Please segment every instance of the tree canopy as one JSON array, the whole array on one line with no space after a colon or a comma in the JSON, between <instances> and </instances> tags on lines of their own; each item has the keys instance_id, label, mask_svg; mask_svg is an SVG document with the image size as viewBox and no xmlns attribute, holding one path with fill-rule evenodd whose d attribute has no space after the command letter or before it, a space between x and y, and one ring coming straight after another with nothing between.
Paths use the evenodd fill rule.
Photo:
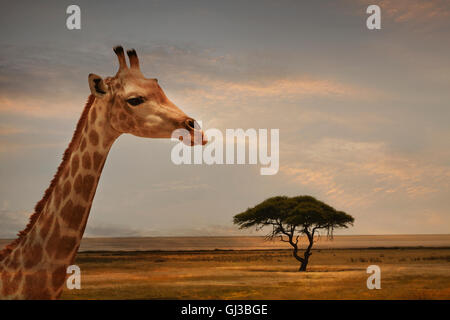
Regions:
<instances>
[{"instance_id":1,"label":"tree canopy","mask_svg":"<svg viewBox=\"0 0 450 320\"><path fill-rule=\"evenodd\" d=\"M302 263L302 268L306 269L308 258L311 254L311 250L317 230L323 229L327 231L327 236L332 237L334 229L339 228L347 228L354 223L354 218L346 213L335 209L311 196L299 196L293 197L281 196L277 196L268 199L259 204L254 207L234 216L234 223L238 225L241 229L246 228L254 227L258 230L270 225L272 229L268 236L272 238L280 235L280 240L290 243L294 248L294 257ZM303 259L297 255L298 247L298 239L301 234L306 235L309 241L309 245L306 250Z\"/></svg>"},{"instance_id":2,"label":"tree canopy","mask_svg":"<svg viewBox=\"0 0 450 320\"><path fill-rule=\"evenodd\" d=\"M354 223L354 218L346 213L335 209L321 201L318 200L311 196L298 196L294 197L280 196L276 196L266 200L252 208L247 209L246 211L234 216L234 222L241 228L248 228L254 226L259 229L265 226L273 226L274 228L271 234L273 236L283 233L283 229L288 229L295 227L297 232L302 233L305 231L311 231L325 228L330 236L335 228L346 228Z\"/></svg>"}]
</instances>

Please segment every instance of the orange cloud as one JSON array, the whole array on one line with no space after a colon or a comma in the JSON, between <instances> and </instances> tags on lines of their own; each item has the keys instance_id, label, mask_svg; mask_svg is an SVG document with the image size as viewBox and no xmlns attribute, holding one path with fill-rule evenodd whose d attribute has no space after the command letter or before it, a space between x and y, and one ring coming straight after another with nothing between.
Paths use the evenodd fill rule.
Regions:
<instances>
[{"instance_id":1,"label":"orange cloud","mask_svg":"<svg viewBox=\"0 0 450 320\"><path fill-rule=\"evenodd\" d=\"M69 97L65 100L59 99L56 101L50 97L46 101L39 99L27 98L21 97L17 98L5 97L0 97L0 113L11 114L16 114L41 118L72 118L80 115L86 99L78 99L79 103L75 102L73 97Z\"/></svg>"},{"instance_id":2,"label":"orange cloud","mask_svg":"<svg viewBox=\"0 0 450 320\"><path fill-rule=\"evenodd\" d=\"M197 73L184 73L176 82L182 86L188 84L188 87L175 91L175 97L179 96L179 100L195 105L213 104L214 106L223 101L239 104L249 98L286 99L294 99L311 96L340 97L359 99L369 99L377 93L370 90L326 79L322 80L293 78L281 78L273 80L263 79L259 81L234 81L215 79ZM2 96L0 100L0 113L21 114L36 117L47 117L68 118L75 117L81 113L84 101L82 97L76 99L79 103L75 102L73 96L65 98L59 96L57 100L53 97L47 100L24 97L17 97Z\"/></svg>"},{"instance_id":3,"label":"orange cloud","mask_svg":"<svg viewBox=\"0 0 450 320\"><path fill-rule=\"evenodd\" d=\"M231 97L239 98L251 96L252 97L290 97L313 96L338 96L358 98L367 97L371 97L374 93L373 91L327 79L320 80L304 78L291 78L263 79L256 81L240 81L218 80L198 74L193 74L189 73L181 77L181 79L188 79L189 83L201 88L194 90L194 93L199 93L206 94L207 98L222 100ZM185 91L192 91L190 88Z\"/></svg>"},{"instance_id":4,"label":"orange cloud","mask_svg":"<svg viewBox=\"0 0 450 320\"><path fill-rule=\"evenodd\" d=\"M399 23L412 21L417 22L444 21L450 17L450 2L446 0L380 0L373 4L379 5L382 11L382 17L386 16L394 21ZM368 6L368 2L360 0L358 1L363 5Z\"/></svg>"},{"instance_id":5,"label":"orange cloud","mask_svg":"<svg viewBox=\"0 0 450 320\"><path fill-rule=\"evenodd\" d=\"M296 157L302 161L294 161L281 167L280 172L284 173L290 180L305 186L313 187L326 197L343 206L351 206L366 207L381 197L387 197L392 195L401 196L413 199L441 192L450 188L450 166L434 165L425 161L394 155L387 151L385 144L380 142L353 142L340 139L326 138L317 144L301 148Z\"/></svg>"},{"instance_id":6,"label":"orange cloud","mask_svg":"<svg viewBox=\"0 0 450 320\"><path fill-rule=\"evenodd\" d=\"M0 126L0 136L6 136L23 133L26 132L26 129L16 127L8 126Z\"/></svg>"},{"instance_id":7,"label":"orange cloud","mask_svg":"<svg viewBox=\"0 0 450 320\"><path fill-rule=\"evenodd\" d=\"M55 148L55 147L59 148L63 147L67 144L62 142L60 143L38 143L34 144L30 143L17 143L9 142L5 143L3 142L1 143L0 144L0 154L5 153L9 154L15 152L17 152L29 149L36 149L51 148Z\"/></svg>"}]
</instances>

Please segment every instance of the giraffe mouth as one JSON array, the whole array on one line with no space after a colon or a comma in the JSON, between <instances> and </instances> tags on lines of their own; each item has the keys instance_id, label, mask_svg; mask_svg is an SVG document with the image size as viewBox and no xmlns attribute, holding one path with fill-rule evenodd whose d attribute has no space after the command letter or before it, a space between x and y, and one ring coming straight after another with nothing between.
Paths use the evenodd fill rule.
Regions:
<instances>
[{"instance_id":1,"label":"giraffe mouth","mask_svg":"<svg viewBox=\"0 0 450 320\"><path fill-rule=\"evenodd\" d=\"M203 145L207 144L208 141L206 136L198 123L194 120L195 119L189 118L185 120L184 125L186 129L187 129L189 133L189 137L180 137L180 141L181 140L187 145L192 146L199 145Z\"/></svg>"},{"instance_id":2,"label":"giraffe mouth","mask_svg":"<svg viewBox=\"0 0 450 320\"><path fill-rule=\"evenodd\" d=\"M205 145L209 142L206 136L202 130L196 130L194 131L189 132L189 135L184 136L180 136L179 139L181 141L186 145L188 146Z\"/></svg>"},{"instance_id":3,"label":"giraffe mouth","mask_svg":"<svg viewBox=\"0 0 450 320\"><path fill-rule=\"evenodd\" d=\"M205 145L208 143L208 140L204 132L202 130L201 133L201 139L198 143L198 144ZM197 142L193 141L194 144L193 145L197 144L195 143Z\"/></svg>"}]
</instances>

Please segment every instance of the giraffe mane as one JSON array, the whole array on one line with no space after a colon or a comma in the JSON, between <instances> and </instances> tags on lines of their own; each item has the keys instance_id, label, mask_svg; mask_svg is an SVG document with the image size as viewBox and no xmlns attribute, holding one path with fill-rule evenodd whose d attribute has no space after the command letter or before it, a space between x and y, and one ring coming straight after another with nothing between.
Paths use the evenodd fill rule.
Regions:
<instances>
[{"instance_id":1,"label":"giraffe mane","mask_svg":"<svg viewBox=\"0 0 450 320\"><path fill-rule=\"evenodd\" d=\"M78 140L81 135L82 131L87 119L90 108L95 100L95 96L91 94L88 98L80 118L78 122L71 141L68 146L63 155L62 160L58 168L56 173L51 181L50 186L46 190L42 199L35 205L34 212L30 217L29 221L24 230L20 231L17 235L19 237L9 244L2 250L0 252L0 261L4 260L9 255L13 249L17 247L33 227L41 214L43 209L55 187L59 178L61 175L63 170L68 162Z\"/></svg>"}]
</instances>

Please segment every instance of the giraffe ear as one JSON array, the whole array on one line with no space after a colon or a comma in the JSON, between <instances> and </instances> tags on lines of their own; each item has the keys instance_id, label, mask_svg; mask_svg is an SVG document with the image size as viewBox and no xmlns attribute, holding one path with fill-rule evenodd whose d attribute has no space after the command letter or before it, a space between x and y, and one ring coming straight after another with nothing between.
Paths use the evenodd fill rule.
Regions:
<instances>
[{"instance_id":1,"label":"giraffe ear","mask_svg":"<svg viewBox=\"0 0 450 320\"><path fill-rule=\"evenodd\" d=\"M101 77L95 74L89 74L88 80L89 82L89 86L92 94L97 97L102 97L106 94L108 89L106 85Z\"/></svg>"}]
</instances>

